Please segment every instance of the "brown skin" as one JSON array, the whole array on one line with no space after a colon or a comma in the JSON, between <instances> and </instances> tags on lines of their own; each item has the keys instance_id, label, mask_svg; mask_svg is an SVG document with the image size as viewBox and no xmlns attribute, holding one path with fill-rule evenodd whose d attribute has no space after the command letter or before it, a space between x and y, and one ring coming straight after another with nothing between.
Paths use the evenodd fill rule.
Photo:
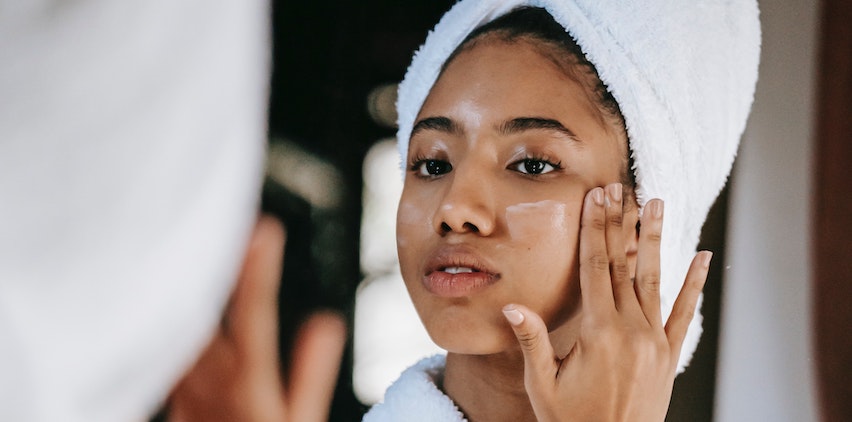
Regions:
<instances>
[{"instance_id":1,"label":"brown skin","mask_svg":"<svg viewBox=\"0 0 852 422\"><path fill-rule=\"evenodd\" d=\"M623 205L621 181L627 152L623 130L600 115L587 84L576 81L526 39L509 43L487 36L455 56L433 87L416 120L443 124L416 124L409 148L409 166L398 214L398 247L402 274L417 311L434 341L449 351L443 388L472 421L593 420L659 421L665 417L681 343L706 274L706 266L694 264L667 328L661 322L659 300L659 238L663 216L646 212L641 235L634 228L639 218L635 203ZM449 297L433 294L423 281L436 270L462 262L492 276L493 283L465 295ZM570 135L552 126L506 131L506 124L520 118L555 121L574 134ZM650 201L646 210L662 209L661 201Z\"/></svg>"},{"instance_id":2,"label":"brown skin","mask_svg":"<svg viewBox=\"0 0 852 422\"><path fill-rule=\"evenodd\" d=\"M327 419L346 336L345 324L340 316L330 313L318 313L310 317L300 328L294 348L291 376L286 385L281 378L277 349L277 300L285 238L284 228L273 218L264 216L260 218L255 228L238 282L224 318L225 322L198 361L175 388L169 400L169 420L177 422L203 421L208 422L223 421L237 422L292 421L320 422Z\"/></svg>"}]
</instances>

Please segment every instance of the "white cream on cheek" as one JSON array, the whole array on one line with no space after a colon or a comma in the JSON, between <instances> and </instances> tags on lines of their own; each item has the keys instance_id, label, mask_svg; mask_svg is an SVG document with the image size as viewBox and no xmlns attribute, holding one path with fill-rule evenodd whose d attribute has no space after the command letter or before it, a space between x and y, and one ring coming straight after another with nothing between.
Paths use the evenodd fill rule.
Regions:
<instances>
[{"instance_id":1,"label":"white cream on cheek","mask_svg":"<svg viewBox=\"0 0 852 422\"><path fill-rule=\"evenodd\" d=\"M543 242L556 242L567 241L567 207L565 203L552 200L546 200L533 203L522 203L506 207L506 222L511 242L521 247L534 245Z\"/></svg>"}]
</instances>

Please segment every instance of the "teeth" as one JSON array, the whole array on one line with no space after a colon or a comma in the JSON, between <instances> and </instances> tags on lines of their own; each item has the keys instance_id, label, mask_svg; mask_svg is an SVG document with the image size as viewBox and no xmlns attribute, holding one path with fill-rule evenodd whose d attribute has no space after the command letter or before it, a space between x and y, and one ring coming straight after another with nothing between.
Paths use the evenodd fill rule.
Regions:
<instances>
[{"instance_id":1,"label":"teeth","mask_svg":"<svg viewBox=\"0 0 852 422\"><path fill-rule=\"evenodd\" d=\"M474 270L470 268L466 267L448 267L444 269L444 271L445 272L452 274L466 273L470 273L474 272Z\"/></svg>"}]
</instances>

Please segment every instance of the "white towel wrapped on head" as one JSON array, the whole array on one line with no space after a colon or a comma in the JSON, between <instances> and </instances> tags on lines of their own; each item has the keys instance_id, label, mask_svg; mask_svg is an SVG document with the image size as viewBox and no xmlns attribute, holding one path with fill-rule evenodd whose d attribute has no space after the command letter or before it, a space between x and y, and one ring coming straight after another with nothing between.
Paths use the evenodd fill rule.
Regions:
<instances>
[{"instance_id":1,"label":"white towel wrapped on head","mask_svg":"<svg viewBox=\"0 0 852 422\"><path fill-rule=\"evenodd\" d=\"M684 2L668 0L626 1L602 0L462 0L446 13L416 54L400 87L397 105L399 150L404 162L414 120L447 58L472 30L521 6L541 7L547 10L575 39L618 103L624 117L634 164L637 199L641 208L652 198L662 198L666 204L661 255L662 276L661 303L664 319L668 317L696 249L702 226L709 210L725 183L731 168L752 102L757 76L760 45L760 30L756 0L719 1L707 0ZM689 363L701 334L701 316L697 309L683 345L678 368L679 373Z\"/></svg>"}]
</instances>

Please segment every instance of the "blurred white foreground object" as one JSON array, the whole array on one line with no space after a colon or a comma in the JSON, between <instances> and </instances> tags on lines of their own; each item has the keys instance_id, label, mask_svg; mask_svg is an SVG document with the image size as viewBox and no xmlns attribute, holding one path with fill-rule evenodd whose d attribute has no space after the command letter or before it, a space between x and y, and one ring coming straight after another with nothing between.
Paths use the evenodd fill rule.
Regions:
<instances>
[{"instance_id":1,"label":"blurred white foreground object","mask_svg":"<svg viewBox=\"0 0 852 422\"><path fill-rule=\"evenodd\" d=\"M0 1L0 172L0 418L5 421L118 421L145 420L192 361L214 329L238 269L256 212L265 138L268 73L268 9L264 0L118 2L102 0Z\"/></svg>"}]
</instances>

